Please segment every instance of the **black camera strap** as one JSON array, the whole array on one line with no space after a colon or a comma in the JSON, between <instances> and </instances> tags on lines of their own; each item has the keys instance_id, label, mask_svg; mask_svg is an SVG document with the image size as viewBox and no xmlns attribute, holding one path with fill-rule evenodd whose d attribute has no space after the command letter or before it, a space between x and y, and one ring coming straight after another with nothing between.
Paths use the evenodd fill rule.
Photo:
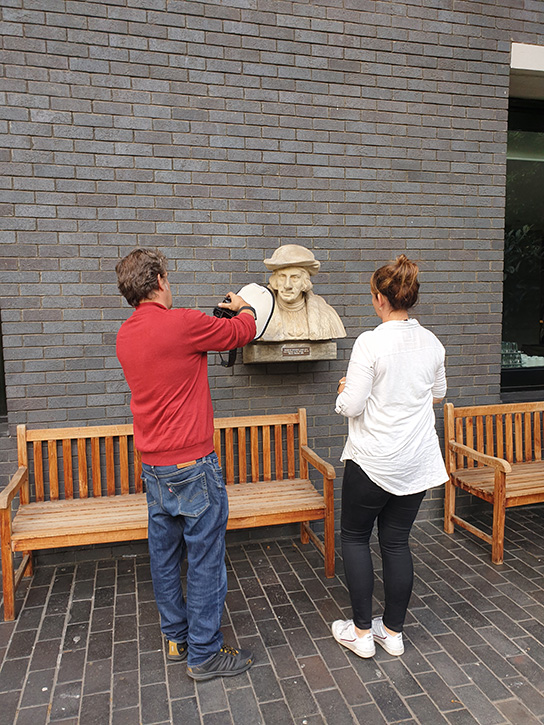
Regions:
<instances>
[{"instance_id":1,"label":"black camera strap","mask_svg":"<svg viewBox=\"0 0 544 725\"><path fill-rule=\"evenodd\" d=\"M221 365L224 367L230 367L234 366L236 360L237 354L237 348L228 351L228 358L226 359L223 357L223 353L221 352L218 353L220 358Z\"/></svg>"}]
</instances>

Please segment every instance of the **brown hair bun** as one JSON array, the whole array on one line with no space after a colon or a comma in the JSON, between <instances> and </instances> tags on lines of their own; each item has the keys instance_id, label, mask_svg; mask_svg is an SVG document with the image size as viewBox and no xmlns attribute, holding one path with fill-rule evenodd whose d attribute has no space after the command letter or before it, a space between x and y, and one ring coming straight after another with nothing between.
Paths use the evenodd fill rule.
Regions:
<instances>
[{"instance_id":1,"label":"brown hair bun","mask_svg":"<svg viewBox=\"0 0 544 725\"><path fill-rule=\"evenodd\" d=\"M394 262L390 262L376 270L371 278L371 289L373 294L381 293L389 302L393 310L408 310L418 302L419 283L418 278L419 267L402 253Z\"/></svg>"}]
</instances>

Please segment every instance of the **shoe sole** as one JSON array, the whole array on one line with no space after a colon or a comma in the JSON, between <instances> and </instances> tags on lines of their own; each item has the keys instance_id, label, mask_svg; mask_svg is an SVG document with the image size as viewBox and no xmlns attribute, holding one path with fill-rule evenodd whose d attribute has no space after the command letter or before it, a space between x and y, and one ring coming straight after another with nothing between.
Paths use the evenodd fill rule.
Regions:
<instances>
[{"instance_id":1,"label":"shoe sole","mask_svg":"<svg viewBox=\"0 0 544 725\"><path fill-rule=\"evenodd\" d=\"M235 676L241 674L249 669L253 664L253 659L243 667L232 671L218 671L207 673L195 673L190 670L188 666L187 671L188 676L195 680L199 681L203 681L211 679L217 677L226 677Z\"/></svg>"},{"instance_id":2,"label":"shoe sole","mask_svg":"<svg viewBox=\"0 0 544 725\"><path fill-rule=\"evenodd\" d=\"M169 661L179 662L183 661L187 659L187 653L183 654L185 655L176 656L168 655L167 653L166 658Z\"/></svg>"},{"instance_id":3,"label":"shoe sole","mask_svg":"<svg viewBox=\"0 0 544 725\"><path fill-rule=\"evenodd\" d=\"M370 658L374 656L376 651L374 646L374 651L364 654L359 651L355 648L355 643L351 643L350 641L339 639L333 632L333 637L337 642L351 651L358 656L362 658Z\"/></svg>"}]
</instances>

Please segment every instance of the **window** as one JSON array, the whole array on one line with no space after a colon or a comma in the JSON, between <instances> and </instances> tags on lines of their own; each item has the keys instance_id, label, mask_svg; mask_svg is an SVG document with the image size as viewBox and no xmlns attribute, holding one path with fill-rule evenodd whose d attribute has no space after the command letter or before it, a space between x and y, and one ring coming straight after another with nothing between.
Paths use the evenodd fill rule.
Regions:
<instances>
[{"instance_id":1,"label":"window","mask_svg":"<svg viewBox=\"0 0 544 725\"><path fill-rule=\"evenodd\" d=\"M544 99L544 74L534 64L542 64L544 49L533 46L513 46L508 128L505 228L502 345L502 390L528 390L538 388L544 389L544 205L542 198L544 187ZM530 72L521 70L524 58L529 60Z\"/></svg>"},{"instance_id":2,"label":"window","mask_svg":"<svg viewBox=\"0 0 544 725\"><path fill-rule=\"evenodd\" d=\"M7 416L7 403L5 381L4 366L2 346L2 342L1 319L0 322L0 419Z\"/></svg>"}]
</instances>

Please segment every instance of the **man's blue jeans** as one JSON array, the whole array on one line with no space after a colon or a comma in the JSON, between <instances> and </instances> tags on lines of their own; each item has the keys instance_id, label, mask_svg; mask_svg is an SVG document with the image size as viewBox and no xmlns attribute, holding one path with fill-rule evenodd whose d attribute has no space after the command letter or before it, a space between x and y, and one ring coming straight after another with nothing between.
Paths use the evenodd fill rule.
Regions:
<instances>
[{"instance_id":1,"label":"man's blue jeans","mask_svg":"<svg viewBox=\"0 0 544 725\"><path fill-rule=\"evenodd\" d=\"M158 466L142 465L142 477L146 485L148 509L148 537L153 588L161 619L161 630L169 640L180 643L188 641L188 664L192 666L203 663L221 648L223 639L220 627L227 587L225 559L225 533L228 516L228 500L223 478L216 454L212 453L196 461L195 465L179 470L176 465ZM181 582L181 563L186 554L188 563L186 597L184 597Z\"/></svg>"}]
</instances>

